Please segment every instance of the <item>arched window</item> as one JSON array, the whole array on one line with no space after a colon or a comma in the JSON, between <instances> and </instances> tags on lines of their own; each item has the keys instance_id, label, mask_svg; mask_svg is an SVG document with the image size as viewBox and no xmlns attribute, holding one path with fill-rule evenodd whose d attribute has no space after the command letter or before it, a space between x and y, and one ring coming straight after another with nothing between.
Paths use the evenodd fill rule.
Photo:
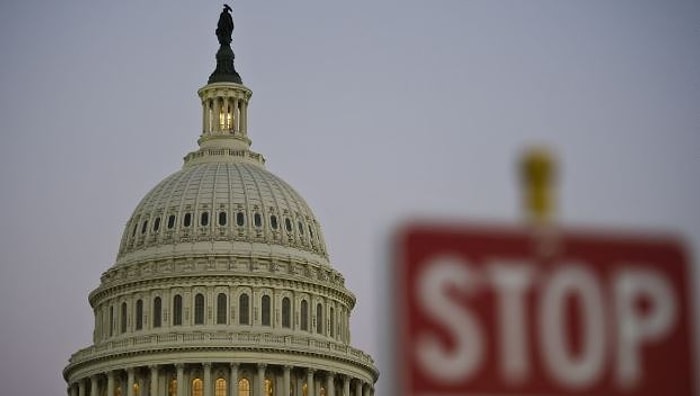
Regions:
<instances>
[{"instance_id":1,"label":"arched window","mask_svg":"<svg viewBox=\"0 0 700 396\"><path fill-rule=\"evenodd\" d=\"M148 220L145 220L142 224L141 234L145 234L147 230L148 226Z\"/></svg>"},{"instance_id":2,"label":"arched window","mask_svg":"<svg viewBox=\"0 0 700 396\"><path fill-rule=\"evenodd\" d=\"M191 213L185 213L183 221L183 226L185 227L189 227L191 224L192 219L190 218L192 217Z\"/></svg>"},{"instance_id":3,"label":"arched window","mask_svg":"<svg viewBox=\"0 0 700 396\"><path fill-rule=\"evenodd\" d=\"M321 386L319 394L319 396L326 396L326 390L324 386Z\"/></svg>"},{"instance_id":4,"label":"arched window","mask_svg":"<svg viewBox=\"0 0 700 396\"><path fill-rule=\"evenodd\" d=\"M203 396L203 381L199 378L194 378L192 381L192 390L191 395L194 396Z\"/></svg>"},{"instance_id":5,"label":"arched window","mask_svg":"<svg viewBox=\"0 0 700 396\"><path fill-rule=\"evenodd\" d=\"M317 333L322 334L323 332L323 308L321 303L317 304L316 317L316 329Z\"/></svg>"},{"instance_id":6,"label":"arched window","mask_svg":"<svg viewBox=\"0 0 700 396\"><path fill-rule=\"evenodd\" d=\"M236 215L236 222L238 226L244 226L245 224L245 216L243 212L238 212Z\"/></svg>"},{"instance_id":7,"label":"arched window","mask_svg":"<svg viewBox=\"0 0 700 396\"><path fill-rule=\"evenodd\" d=\"M134 383L133 386L133 395L136 396L140 396L140 387L138 383Z\"/></svg>"},{"instance_id":8,"label":"arched window","mask_svg":"<svg viewBox=\"0 0 700 396\"><path fill-rule=\"evenodd\" d=\"M292 224L290 219L289 218L285 218L285 227L287 232L290 233L292 232Z\"/></svg>"},{"instance_id":9,"label":"arched window","mask_svg":"<svg viewBox=\"0 0 700 396\"><path fill-rule=\"evenodd\" d=\"M223 378L219 377L221 378L216 379L215 384L215 396L227 396L227 381Z\"/></svg>"},{"instance_id":10,"label":"arched window","mask_svg":"<svg viewBox=\"0 0 700 396\"><path fill-rule=\"evenodd\" d=\"M209 212L202 212L200 218L200 225L203 226L208 226L209 220Z\"/></svg>"},{"instance_id":11,"label":"arched window","mask_svg":"<svg viewBox=\"0 0 700 396\"><path fill-rule=\"evenodd\" d=\"M160 217L157 217L154 222L153 229L154 232L158 232L159 231L160 223Z\"/></svg>"},{"instance_id":12,"label":"arched window","mask_svg":"<svg viewBox=\"0 0 700 396\"><path fill-rule=\"evenodd\" d=\"M278 226L278 223L277 218L275 215L271 215L270 219L270 223L273 230L277 230Z\"/></svg>"},{"instance_id":13,"label":"arched window","mask_svg":"<svg viewBox=\"0 0 700 396\"><path fill-rule=\"evenodd\" d=\"M239 388L238 395L241 396L250 396L250 383L247 378L243 378L239 380L238 385L238 390Z\"/></svg>"},{"instance_id":14,"label":"arched window","mask_svg":"<svg viewBox=\"0 0 700 396\"><path fill-rule=\"evenodd\" d=\"M227 213L222 211L223 212L219 212L218 221L219 226L225 226L227 223Z\"/></svg>"},{"instance_id":15,"label":"arched window","mask_svg":"<svg viewBox=\"0 0 700 396\"><path fill-rule=\"evenodd\" d=\"M302 396L308 396L308 384L306 383L305 382L302 386Z\"/></svg>"},{"instance_id":16,"label":"arched window","mask_svg":"<svg viewBox=\"0 0 700 396\"><path fill-rule=\"evenodd\" d=\"M220 292L217 296L217 311L216 324L226 324L227 320L227 299L226 294Z\"/></svg>"},{"instance_id":17,"label":"arched window","mask_svg":"<svg viewBox=\"0 0 700 396\"><path fill-rule=\"evenodd\" d=\"M334 312L334 308L331 307L330 310L329 314L330 318L330 324L329 333L330 337L334 337L335 317Z\"/></svg>"},{"instance_id":18,"label":"arched window","mask_svg":"<svg viewBox=\"0 0 700 396\"><path fill-rule=\"evenodd\" d=\"M173 303L173 325L177 326L182 325L183 310L182 297L180 294L174 296Z\"/></svg>"},{"instance_id":19,"label":"arched window","mask_svg":"<svg viewBox=\"0 0 700 396\"><path fill-rule=\"evenodd\" d=\"M113 336L114 322L114 307L112 306L110 306L110 316L109 331L109 335L110 337Z\"/></svg>"},{"instance_id":20,"label":"arched window","mask_svg":"<svg viewBox=\"0 0 700 396\"><path fill-rule=\"evenodd\" d=\"M174 227L176 218L175 215L170 215L168 218L167 227L168 229L172 229Z\"/></svg>"},{"instance_id":21,"label":"arched window","mask_svg":"<svg viewBox=\"0 0 700 396\"><path fill-rule=\"evenodd\" d=\"M118 385L114 390L114 396L122 396L122 390L121 385Z\"/></svg>"},{"instance_id":22,"label":"arched window","mask_svg":"<svg viewBox=\"0 0 700 396\"><path fill-rule=\"evenodd\" d=\"M254 216L254 225L257 227L261 227L262 225L262 221L261 216L259 213L255 213Z\"/></svg>"},{"instance_id":23,"label":"arched window","mask_svg":"<svg viewBox=\"0 0 700 396\"><path fill-rule=\"evenodd\" d=\"M126 302L123 302L121 306L120 325L120 331L121 333L125 333L127 329L127 306Z\"/></svg>"},{"instance_id":24,"label":"arched window","mask_svg":"<svg viewBox=\"0 0 700 396\"><path fill-rule=\"evenodd\" d=\"M169 383L168 388L168 396L176 396L177 394L177 381L176 379L172 379Z\"/></svg>"},{"instance_id":25,"label":"arched window","mask_svg":"<svg viewBox=\"0 0 700 396\"><path fill-rule=\"evenodd\" d=\"M241 294L239 298L239 324L244 325L249 325L250 323L249 313L250 309L249 304L249 298L247 294Z\"/></svg>"},{"instance_id":26,"label":"arched window","mask_svg":"<svg viewBox=\"0 0 700 396\"><path fill-rule=\"evenodd\" d=\"M263 295L262 298L261 305L261 309L262 325L265 326L270 326L271 324L271 308L270 297L266 295Z\"/></svg>"},{"instance_id":27,"label":"arched window","mask_svg":"<svg viewBox=\"0 0 700 396\"><path fill-rule=\"evenodd\" d=\"M136 310L135 316L136 330L141 330L143 327L143 301L139 298L136 303Z\"/></svg>"},{"instance_id":28,"label":"arched window","mask_svg":"<svg viewBox=\"0 0 700 396\"><path fill-rule=\"evenodd\" d=\"M307 331L309 330L308 321L308 303L306 300L302 300L300 309L301 313L301 330Z\"/></svg>"},{"instance_id":29,"label":"arched window","mask_svg":"<svg viewBox=\"0 0 700 396\"><path fill-rule=\"evenodd\" d=\"M273 391L274 391L272 382L270 379L266 378L264 383L265 385L265 391L264 396L273 396Z\"/></svg>"},{"instance_id":30,"label":"arched window","mask_svg":"<svg viewBox=\"0 0 700 396\"><path fill-rule=\"evenodd\" d=\"M157 328L161 327L162 319L162 305L161 298L156 296L153 302L153 328Z\"/></svg>"},{"instance_id":31,"label":"arched window","mask_svg":"<svg viewBox=\"0 0 700 396\"><path fill-rule=\"evenodd\" d=\"M282 327L285 328L290 328L291 326L291 303L289 298L285 297L282 300Z\"/></svg>"},{"instance_id":32,"label":"arched window","mask_svg":"<svg viewBox=\"0 0 700 396\"><path fill-rule=\"evenodd\" d=\"M195 300L194 317L195 324L204 324L204 298L203 294L200 293L195 296Z\"/></svg>"}]
</instances>

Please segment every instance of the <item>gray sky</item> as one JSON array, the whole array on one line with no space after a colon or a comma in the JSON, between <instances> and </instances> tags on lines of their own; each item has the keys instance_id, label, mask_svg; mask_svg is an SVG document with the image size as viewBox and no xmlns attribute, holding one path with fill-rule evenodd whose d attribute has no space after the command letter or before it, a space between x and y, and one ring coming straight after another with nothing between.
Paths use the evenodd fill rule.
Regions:
<instances>
[{"instance_id":1,"label":"gray sky","mask_svg":"<svg viewBox=\"0 0 700 396\"><path fill-rule=\"evenodd\" d=\"M293 185L306 199L322 222L333 265L346 275L347 285L359 298L352 320L353 344L374 355L382 371L388 374L383 296L390 275L384 272L385 244L390 229L406 216L517 221L521 218L514 164L521 147L532 142L547 142L561 158L560 221L572 224L668 230L682 235L696 257L700 248L700 1L364 1L338 2L316 1L242 1L234 3L236 67L254 93L249 110L249 130L254 149L266 155L269 169ZM202 114L196 93L214 69L215 29L221 2L85 1L60 2L3 1L0 6L0 124L4 142L0 147L0 374L4 394L65 394L61 372L71 352L90 344L93 320L86 295L98 285L100 274L113 264L123 227L141 197L161 179L180 168L182 156L195 148Z\"/></svg>"}]
</instances>

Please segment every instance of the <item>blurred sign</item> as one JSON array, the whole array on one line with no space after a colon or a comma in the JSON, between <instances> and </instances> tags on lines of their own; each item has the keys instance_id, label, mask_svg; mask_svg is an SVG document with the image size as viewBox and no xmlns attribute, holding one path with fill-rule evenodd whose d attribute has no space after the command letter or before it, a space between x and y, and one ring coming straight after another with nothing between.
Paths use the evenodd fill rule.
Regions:
<instances>
[{"instance_id":1,"label":"blurred sign","mask_svg":"<svg viewBox=\"0 0 700 396\"><path fill-rule=\"evenodd\" d=\"M503 228L464 225L414 224L400 230L396 254L398 343L396 347L400 395L520 395L693 396L697 372L693 360L691 294L688 284L693 279L680 242L665 237L561 231L557 234L536 234L525 228Z\"/></svg>"}]
</instances>

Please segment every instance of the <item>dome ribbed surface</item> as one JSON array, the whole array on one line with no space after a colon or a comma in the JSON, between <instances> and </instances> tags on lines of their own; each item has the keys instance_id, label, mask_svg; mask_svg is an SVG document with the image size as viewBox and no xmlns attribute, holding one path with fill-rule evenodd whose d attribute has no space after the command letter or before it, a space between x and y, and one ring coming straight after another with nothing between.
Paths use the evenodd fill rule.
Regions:
<instances>
[{"instance_id":1,"label":"dome ribbed surface","mask_svg":"<svg viewBox=\"0 0 700 396\"><path fill-rule=\"evenodd\" d=\"M324 262L327 255L319 223L302 197L288 184L259 165L241 161L206 163L188 166L164 179L141 200L128 222L122 238L117 264L130 261L130 257L144 254L170 251L166 246L208 242L229 242L217 245L226 252L243 242L283 246L320 256ZM211 251L211 244L206 247Z\"/></svg>"}]
</instances>

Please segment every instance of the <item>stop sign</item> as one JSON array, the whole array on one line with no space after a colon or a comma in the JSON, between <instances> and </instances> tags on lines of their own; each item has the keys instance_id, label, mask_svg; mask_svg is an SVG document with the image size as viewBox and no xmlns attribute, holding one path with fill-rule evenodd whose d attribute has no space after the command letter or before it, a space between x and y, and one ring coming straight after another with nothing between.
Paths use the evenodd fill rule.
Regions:
<instances>
[{"instance_id":1,"label":"stop sign","mask_svg":"<svg viewBox=\"0 0 700 396\"><path fill-rule=\"evenodd\" d=\"M697 371L694 365L689 263L679 242L667 236L563 230L541 234L524 227L416 223L404 227L398 234L395 256L398 343L396 360L399 376L399 395L521 395L694 396Z\"/></svg>"}]
</instances>

